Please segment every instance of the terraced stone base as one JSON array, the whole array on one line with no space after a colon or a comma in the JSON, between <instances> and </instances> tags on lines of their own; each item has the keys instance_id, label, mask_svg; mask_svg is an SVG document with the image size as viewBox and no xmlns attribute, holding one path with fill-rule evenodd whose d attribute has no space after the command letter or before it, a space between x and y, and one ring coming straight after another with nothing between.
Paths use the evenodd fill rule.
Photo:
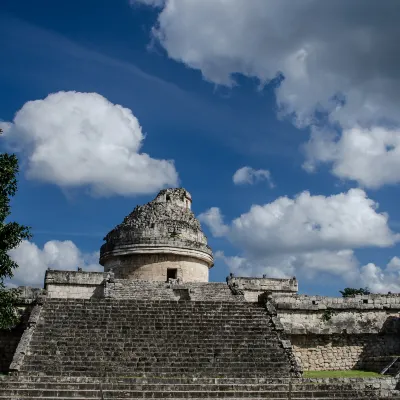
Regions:
<instances>
[{"instance_id":1,"label":"terraced stone base","mask_svg":"<svg viewBox=\"0 0 400 400\"><path fill-rule=\"evenodd\" d=\"M13 374L0 380L0 400L53 400L192 399L267 399L300 400L312 399L341 400L349 399L356 400L400 399L394 378L378 379L296 379L287 349L280 339L273 316L260 304L234 301L207 301L83 299L47 299L42 306L37 305L33 312L36 322L30 321L31 335L19 357L19 363Z\"/></svg>"},{"instance_id":2,"label":"terraced stone base","mask_svg":"<svg viewBox=\"0 0 400 400\"><path fill-rule=\"evenodd\" d=\"M289 379L247 378L170 378L166 379L158 378L115 378L31 376L10 377L1 382L0 399L16 400L33 399L49 399L56 400L65 399L84 400L95 399L99 400L146 399L189 399L193 400L202 399L285 399L289 400L326 399L339 400L350 399L357 400L400 399L397 390L393 390L395 383L395 379Z\"/></svg>"},{"instance_id":3,"label":"terraced stone base","mask_svg":"<svg viewBox=\"0 0 400 400\"><path fill-rule=\"evenodd\" d=\"M41 372L46 375L75 376L211 376L240 377L251 376L290 377L290 363L265 308L255 303L180 301L100 300L48 299L44 304L20 372L25 374Z\"/></svg>"}]
</instances>

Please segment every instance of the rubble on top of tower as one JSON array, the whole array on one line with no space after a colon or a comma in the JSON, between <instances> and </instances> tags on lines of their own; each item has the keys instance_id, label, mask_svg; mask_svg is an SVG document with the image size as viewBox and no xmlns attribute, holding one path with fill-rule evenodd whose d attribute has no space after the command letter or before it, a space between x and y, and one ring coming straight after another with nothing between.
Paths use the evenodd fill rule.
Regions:
<instances>
[{"instance_id":1,"label":"rubble on top of tower","mask_svg":"<svg viewBox=\"0 0 400 400\"><path fill-rule=\"evenodd\" d=\"M206 253L212 255L211 249L207 244L207 239L202 230L199 222L191 210L191 195L183 188L166 189L159 192L155 199L146 204L140 206L136 206L132 212L124 218L123 222L108 233L104 239L106 242L101 249L101 255L110 250L116 245L122 244L163 243L186 248L193 248Z\"/></svg>"}]
</instances>

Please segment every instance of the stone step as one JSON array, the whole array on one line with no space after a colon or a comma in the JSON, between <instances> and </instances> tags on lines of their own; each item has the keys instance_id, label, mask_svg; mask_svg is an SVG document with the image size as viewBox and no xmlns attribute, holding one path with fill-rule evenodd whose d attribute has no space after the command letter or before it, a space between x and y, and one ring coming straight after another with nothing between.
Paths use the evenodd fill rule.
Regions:
<instances>
[{"instance_id":1,"label":"stone step","mask_svg":"<svg viewBox=\"0 0 400 400\"><path fill-rule=\"evenodd\" d=\"M24 396L20 396L0 395L0 399L9 400L27 400L25 399L34 400L70 400L72 397L47 397L43 396L35 397L28 396L28 397ZM240 397L240 399L245 400L263 400L269 397L264 396L254 397L253 398L247 397ZM92 399L94 398L82 397L78 397L74 396L73 399L76 400L85 400ZM129 398L125 397L114 397L113 400L125 400L129 399L132 400L135 398ZM223 397L227 400L238 400L238 397L234 396L235 397ZM103 400L107 400L107 397L97 397L94 399ZM192 400L204 400L204 396L199 398L192 398ZM180 398L174 397L169 397L170 400L177 400ZM364 400L364 398L358 397L353 400ZM344 398L343 399L339 398L335 398L335 400L349 400ZM369 400L366 397L365 400ZM304 400L304 398L301 399Z\"/></svg>"},{"instance_id":2,"label":"stone step","mask_svg":"<svg viewBox=\"0 0 400 400\"><path fill-rule=\"evenodd\" d=\"M222 377L237 377L248 378L257 377L261 378L266 375L266 371L254 371L251 373L245 370L232 370L225 374L218 373L218 371L206 371L193 373L188 373L185 369L168 371L169 372L161 371L146 370L142 371L129 371L124 374L124 370L119 371L103 371L99 370L93 371L83 369L85 368L78 369L78 368L72 371L67 371L63 370L58 373L57 371L52 371L53 375L57 375L61 377L69 376L74 377L78 377L84 374L89 377L96 377L101 374L104 377L121 377L129 375L134 376L162 376L166 378L193 377L191 376L206 377L213 377L217 376ZM283 375L285 371L280 371L279 373L273 374L269 374L271 378L275 377L276 378Z\"/></svg>"},{"instance_id":3,"label":"stone step","mask_svg":"<svg viewBox=\"0 0 400 400\"><path fill-rule=\"evenodd\" d=\"M208 369L214 365L214 369L223 366L228 369L233 369L236 367L243 369L250 367L254 367L258 369L264 369L267 371L270 369L286 368L286 362L278 361L267 362L262 359L250 360L229 360L227 361L215 359L212 360L208 359L201 361L196 361L195 358L187 359L171 357L171 361L164 361L155 357L130 358L126 360L116 357L112 357L102 360L98 358L94 358L86 360L83 358L70 358L51 359L31 358L26 365L37 365L43 367L54 365L60 363L60 369L67 369L71 367L88 364L90 363L94 368L98 366L109 364L111 365L122 364L131 369L133 368L140 369L144 367L159 367L161 371L166 368L177 367L188 368L192 369L197 368L201 370Z\"/></svg>"},{"instance_id":4,"label":"stone step","mask_svg":"<svg viewBox=\"0 0 400 400\"><path fill-rule=\"evenodd\" d=\"M74 397L78 394L85 398L97 398L102 395L104 399L111 398L117 398L121 397L130 398L157 398L161 399L168 398L210 398L243 397L252 398L259 397L281 399L287 399L287 391L262 392L258 391L177 391L176 390L155 392L139 390L140 391L118 390L81 390L77 392L70 390L38 389L40 390L30 389L12 389L5 392L11 397L31 397L38 396L59 398L60 397Z\"/></svg>"},{"instance_id":5,"label":"stone step","mask_svg":"<svg viewBox=\"0 0 400 400\"><path fill-rule=\"evenodd\" d=\"M153 384L148 384L110 383L106 383L102 382L102 390L120 390L137 391L139 390L151 392L192 391L219 391L224 392L228 391L245 392L249 391L254 392L288 391L289 384L193 384L169 384L165 383ZM11 381L2 384L2 389L35 389L70 390L74 391L83 390L97 390L100 383L79 383L47 382L25 382Z\"/></svg>"},{"instance_id":6,"label":"stone step","mask_svg":"<svg viewBox=\"0 0 400 400\"><path fill-rule=\"evenodd\" d=\"M122 367L117 364L111 365L106 364L102 365L97 365L93 367L82 365L60 368L53 367L52 374L63 375L79 376L83 373L90 376L102 376L107 375L112 377L125 376L162 376L166 377L173 376L181 376L188 377L192 376L207 377L252 377L261 377L267 375L271 377L278 377L283 375L287 370L283 367L270 370L249 366L242 368L230 368L222 373L220 368L193 368L191 369L187 366L173 367L175 366L160 368L156 366L152 367ZM37 365L36 371L46 373L50 368L46 366ZM35 367L35 363L21 370L26 372ZM249 367L253 367L253 371L249 371Z\"/></svg>"},{"instance_id":7,"label":"stone step","mask_svg":"<svg viewBox=\"0 0 400 400\"><path fill-rule=\"evenodd\" d=\"M270 356L268 361L256 354L240 354L236 356L231 354L223 354L204 356L196 356L196 354L191 355L182 353L183 354L164 353L144 352L129 355L129 359L133 362L152 360L162 363L172 360L176 363L194 362L198 364L208 363L209 361L221 363L240 363L247 362L251 363L255 362L267 365L286 364L286 362L277 356ZM54 354L46 356L46 361L51 362L55 361L62 362L68 362L69 360L82 361L83 359L89 362L96 361L100 356L109 360L113 358L124 356L124 352L116 352L112 353L102 353L93 355L76 353L68 355ZM39 354L35 354L29 358L33 361L43 360L43 355Z\"/></svg>"},{"instance_id":8,"label":"stone step","mask_svg":"<svg viewBox=\"0 0 400 400\"><path fill-rule=\"evenodd\" d=\"M45 302L21 370L25 372L38 372L59 375L78 376L84 374L91 376L122 376L131 374L161 376L244 376L290 376L290 365L285 351L280 343L265 309L256 304L246 303L160 301L80 300L50 300Z\"/></svg>"},{"instance_id":9,"label":"stone step","mask_svg":"<svg viewBox=\"0 0 400 400\"><path fill-rule=\"evenodd\" d=\"M160 324L178 326L184 326L194 324L205 328L211 325L218 327L235 328L244 330L249 329L264 329L272 326L266 321L237 321L237 323L232 323L231 319L218 318L214 320L202 320L190 319L183 321L178 318L175 321L167 318L151 318L139 320L138 318L127 317L119 319L114 316L112 321L117 326L125 326L134 329L140 329L142 323L145 323L151 326L156 326ZM73 326L92 326L99 322L103 323L107 326L110 321L110 317L106 319L93 318L89 315L81 319L72 314L66 318L74 318L73 322L69 321L55 320L55 328L61 328L72 323ZM42 321L40 321L37 327L42 327L43 325ZM41 318L53 318L53 316L47 316L45 315ZM259 318L265 318L265 316L260 316ZM254 316L255 319L259 317ZM87 319L91 318L90 321Z\"/></svg>"},{"instance_id":10,"label":"stone step","mask_svg":"<svg viewBox=\"0 0 400 400\"><path fill-rule=\"evenodd\" d=\"M24 397L18 396L0 395L0 399L5 400L27 400L25 399L34 400L71 400L71 397L46 397L42 396L36 397ZM387 400L387 397L372 397L366 396L359 394L361 395L352 396L352 400ZM262 395L263 396L256 397L250 398L252 397L224 397L225 400L238 400L239 398L242 400L259 400L268 399L269 397ZM332 396L328 399L337 400L348 400L348 397ZM73 399L76 400L85 400L92 399L94 398L82 397L78 397L74 396ZM121 397L116 397L112 400L126 400L128 399L133 400L133 398ZM305 400L305 397L290 397L291 400ZM395 397L390 397L390 399L395 400L400 400L400 395ZM193 398L190 400L205 400L204 396L199 398ZM97 397L94 399L103 400L107 400L107 397ZM169 397L170 400L177 400L180 398L174 397ZM308 399L317 399L321 397L308 397ZM284 399L289 399L289 397L285 397Z\"/></svg>"},{"instance_id":11,"label":"stone step","mask_svg":"<svg viewBox=\"0 0 400 400\"><path fill-rule=\"evenodd\" d=\"M138 330L143 329L143 324L154 327L165 326L179 327L184 326L190 326L193 324L204 329L212 326L215 328L219 328L222 330L236 329L246 331L250 329L255 330L261 330L270 328L272 326L264 321L247 321L232 323L231 320L227 321L221 318L214 321L208 320L200 320L190 319L186 321L179 320L173 321L169 319L152 319L142 320L125 318L118 321L114 316L112 322L110 319L104 320L88 317L92 320L79 320L73 315L70 316L75 318L73 321L55 321L54 327L51 329L61 329L66 326L80 327L89 326L91 327L103 322L107 327L111 321L116 328L126 328L134 330ZM46 330L50 327L40 322L37 327Z\"/></svg>"},{"instance_id":12,"label":"stone step","mask_svg":"<svg viewBox=\"0 0 400 400\"><path fill-rule=\"evenodd\" d=\"M157 392L159 393L140 391L113 391L105 390L81 391L77 392L57 390L46 390L30 391L18 390L0 394L0 398L17 399L69 399L73 398L92 399L129 399L150 398L165 399L163 398L176 399L188 398L193 399L217 398L234 399L242 398L249 399L303 399L347 399L350 397L355 400L380 399L375 393L367 392L345 391L340 391L335 393L327 392L312 392L302 393L299 397L297 392L291 392L290 395L287 391L263 392L224 392L212 391L196 392L180 392L176 391L168 392ZM399 396L393 396L389 398L395 399L400 397Z\"/></svg>"},{"instance_id":13,"label":"stone step","mask_svg":"<svg viewBox=\"0 0 400 400\"><path fill-rule=\"evenodd\" d=\"M181 391L175 390L158 392L141 390L134 391L130 390L123 390L115 389L113 390L100 388L92 390L78 390L80 391L57 389L11 389L0 392L1 396L6 394L12 397L32 397L39 396L59 398L60 397L74 397L78 394L83 397L88 398L97 398L102 395L105 398L116 398L120 397L131 398L158 398L160 399L167 398L227 398L225 397L240 398L244 397L251 398L263 397L266 398L288 398L289 391L272 391L268 392L252 391L219 391L215 390L195 391ZM373 399L379 397L377 393L373 391L368 391L340 390L340 389L333 393L328 391L324 392L319 391L303 392L290 392L290 398L300 398L304 399L315 398L327 399L341 397L346 398L353 397L360 395L366 398Z\"/></svg>"},{"instance_id":14,"label":"stone step","mask_svg":"<svg viewBox=\"0 0 400 400\"><path fill-rule=\"evenodd\" d=\"M147 309L151 312L170 311L178 309L182 312L195 309L209 310L215 314L220 314L228 310L238 313L241 311L264 313L265 309L260 305L252 303L239 303L217 302L213 301L207 302L190 302L162 301L160 302L148 300L141 301L135 300L122 301L118 300L105 301L100 299L92 301L78 300L74 299L64 300L54 300L50 299L46 301L46 312L51 312L55 310L65 312L73 307L79 312L85 311L85 307L90 306L93 313L102 309L122 314L124 310L135 310L139 311Z\"/></svg>"},{"instance_id":15,"label":"stone step","mask_svg":"<svg viewBox=\"0 0 400 400\"><path fill-rule=\"evenodd\" d=\"M57 383L64 382L73 383L101 383L130 384L167 384L171 385L188 384L224 384L251 385L260 384L264 385L277 384L287 385L295 380L288 378L270 378L266 377L258 378L246 378L234 377L236 378L204 377L200 378L196 377L172 378L154 377L124 377L112 378L79 376L80 377L69 377L65 376L61 378L59 376L49 375L41 375L33 372L28 375L24 374L14 375L7 376L2 382L10 382ZM302 383L303 379L299 378Z\"/></svg>"},{"instance_id":16,"label":"stone step","mask_svg":"<svg viewBox=\"0 0 400 400\"><path fill-rule=\"evenodd\" d=\"M186 357L173 356L169 357L160 357L156 355L146 354L128 357L130 358L124 360L123 355L118 354L115 356L110 356L106 357L101 355L89 357L67 357L69 356L55 357L57 356L43 358L36 355L30 358L32 364L33 363L38 362L44 364L50 364L56 361L68 365L67 363L79 363L86 360L87 363L98 362L99 358L104 358L108 362L116 361L117 362L126 361L127 365L141 365L149 362L156 363L166 363L163 365L170 365L171 363L179 365L186 365L195 364L199 366L212 363L229 366L230 365L252 364L265 367L275 367L284 366L287 364L280 359L273 359L266 362L262 357L248 357L244 356L238 357L213 357L211 356L206 358Z\"/></svg>"}]
</instances>

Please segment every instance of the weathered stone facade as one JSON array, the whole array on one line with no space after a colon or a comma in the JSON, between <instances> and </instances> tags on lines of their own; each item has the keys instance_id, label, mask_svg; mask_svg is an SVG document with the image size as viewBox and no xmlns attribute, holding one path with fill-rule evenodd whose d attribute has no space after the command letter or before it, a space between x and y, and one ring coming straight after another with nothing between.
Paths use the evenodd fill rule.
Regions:
<instances>
[{"instance_id":1,"label":"weathered stone facade","mask_svg":"<svg viewBox=\"0 0 400 400\"><path fill-rule=\"evenodd\" d=\"M61 271L47 270L45 276L45 285L44 287L47 293L47 298L78 298L85 299L99 297L103 297L103 284L104 280L107 276L107 273L78 271Z\"/></svg>"},{"instance_id":2,"label":"weathered stone facade","mask_svg":"<svg viewBox=\"0 0 400 400\"><path fill-rule=\"evenodd\" d=\"M213 266L213 259L212 252L207 244L207 240L201 229L200 224L191 210L191 195L184 189L179 189L168 189L161 191L154 200L142 206L138 206L115 228L104 238L106 242L101 248L100 255L100 263L104 265L105 271L112 271L116 278L149 280L156 281L166 281L170 278L177 279L186 282L208 282L208 269Z\"/></svg>"},{"instance_id":3,"label":"weathered stone facade","mask_svg":"<svg viewBox=\"0 0 400 400\"><path fill-rule=\"evenodd\" d=\"M332 298L320 296L289 295L277 295L272 298L280 320L291 340L296 357L304 370L329 370L364 369L380 372L383 365L389 361L391 356L400 354L400 343L398 339L400 334L400 296L396 294L376 295L362 295L346 298Z\"/></svg>"},{"instance_id":4,"label":"weathered stone facade","mask_svg":"<svg viewBox=\"0 0 400 400\"><path fill-rule=\"evenodd\" d=\"M0 330L0 373L5 373L9 371L9 368L20 340L25 328L25 327L21 325L11 329Z\"/></svg>"},{"instance_id":5,"label":"weathered stone facade","mask_svg":"<svg viewBox=\"0 0 400 400\"><path fill-rule=\"evenodd\" d=\"M298 283L296 278L281 279L228 276L225 282L208 283L208 273L213 264L212 252L191 209L191 195L183 189L166 189L147 205L137 207L125 220L107 235L99 258L106 272L64 271L46 271L44 289L22 288L19 308L24 315L22 323L14 329L0 332L0 371L13 373L0 390L0 399L107 398L255 398L288 399L328 398L343 399L397 398L396 378L360 380L302 379L302 370L331 370L362 369L379 372L386 368L394 376L400 373L400 319L400 295L375 295L340 298L297 295Z\"/></svg>"},{"instance_id":6,"label":"weathered stone facade","mask_svg":"<svg viewBox=\"0 0 400 400\"><path fill-rule=\"evenodd\" d=\"M164 254L161 249L156 249L160 253L152 254L138 254L134 256L117 256L108 261L105 267L105 271L115 271L115 276L121 279L135 279L153 281L160 281L165 282L167 279L167 273L168 269L176 269L175 279L178 279L183 282L208 282L209 274L209 266L206 261L187 255L190 253L186 250L183 250L181 255L177 254L170 254L168 248Z\"/></svg>"},{"instance_id":7,"label":"weathered stone facade","mask_svg":"<svg viewBox=\"0 0 400 400\"><path fill-rule=\"evenodd\" d=\"M295 277L288 279L267 278L265 277L261 278L249 277L235 277L232 275L227 278L228 285L233 289L243 292L246 301L253 302L257 302L260 295L269 291L275 295L282 295L286 294L288 295L297 294L298 290L298 283Z\"/></svg>"},{"instance_id":8,"label":"weathered stone facade","mask_svg":"<svg viewBox=\"0 0 400 400\"><path fill-rule=\"evenodd\" d=\"M376 372L380 372L386 364L390 361L390 355L395 355L400 354L400 343L398 335L356 334L337 334L317 335L309 334L307 335L290 335L292 345L296 358L303 370L307 371L332 370L338 370L363 369Z\"/></svg>"}]
</instances>

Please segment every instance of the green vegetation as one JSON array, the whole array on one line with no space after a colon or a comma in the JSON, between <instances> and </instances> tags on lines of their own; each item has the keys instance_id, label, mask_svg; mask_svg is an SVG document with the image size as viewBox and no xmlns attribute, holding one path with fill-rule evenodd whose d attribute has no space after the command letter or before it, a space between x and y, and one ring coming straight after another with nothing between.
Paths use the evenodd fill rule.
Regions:
<instances>
[{"instance_id":1,"label":"green vegetation","mask_svg":"<svg viewBox=\"0 0 400 400\"><path fill-rule=\"evenodd\" d=\"M8 328L18 323L19 318L14 305L18 295L17 290L7 290L4 283L5 279L13 277L13 270L19 266L12 260L8 254L10 250L18 246L22 240L32 238L28 227L21 225L16 222L5 222L11 212L10 207L10 198L15 195L17 188L18 160L14 154L4 153L0 155L0 328Z\"/></svg>"},{"instance_id":2,"label":"green vegetation","mask_svg":"<svg viewBox=\"0 0 400 400\"><path fill-rule=\"evenodd\" d=\"M369 289L367 288L362 288L358 289L354 288L346 288L342 291L338 291L342 294L342 297L351 297L355 295L368 295L371 293Z\"/></svg>"},{"instance_id":3,"label":"green vegetation","mask_svg":"<svg viewBox=\"0 0 400 400\"><path fill-rule=\"evenodd\" d=\"M308 378L382 378L385 376L378 373L369 371L353 370L331 370L329 371L304 371L303 377Z\"/></svg>"}]
</instances>

